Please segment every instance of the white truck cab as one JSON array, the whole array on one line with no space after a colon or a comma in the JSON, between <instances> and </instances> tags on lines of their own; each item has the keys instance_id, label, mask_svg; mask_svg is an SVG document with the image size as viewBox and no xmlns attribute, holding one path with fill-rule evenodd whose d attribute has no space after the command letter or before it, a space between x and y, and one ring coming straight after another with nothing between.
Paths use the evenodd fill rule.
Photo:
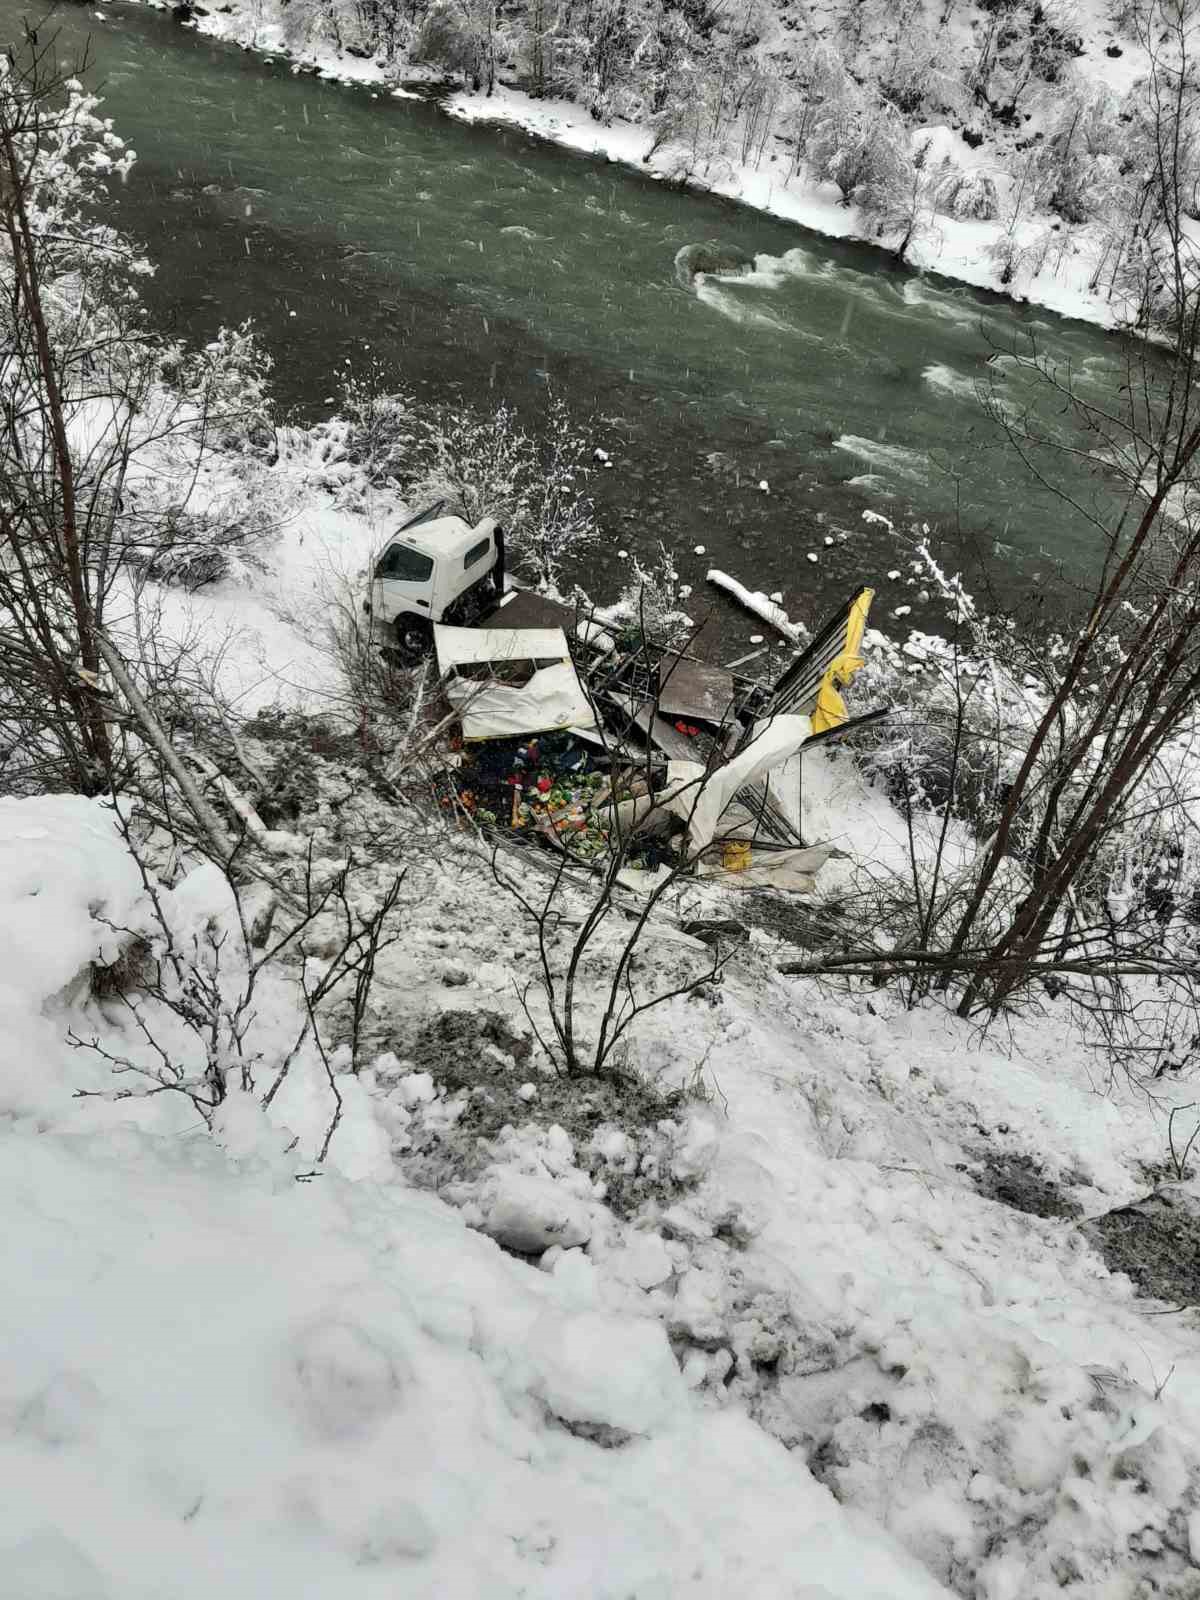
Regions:
<instances>
[{"instance_id":1,"label":"white truck cab","mask_svg":"<svg viewBox=\"0 0 1200 1600\"><path fill-rule=\"evenodd\" d=\"M428 650L435 622L467 627L497 603L504 590L504 533L493 518L486 517L473 527L438 501L398 527L374 568L369 597L363 604L371 619L372 638L381 646L398 650L407 657L416 657Z\"/></svg>"}]
</instances>

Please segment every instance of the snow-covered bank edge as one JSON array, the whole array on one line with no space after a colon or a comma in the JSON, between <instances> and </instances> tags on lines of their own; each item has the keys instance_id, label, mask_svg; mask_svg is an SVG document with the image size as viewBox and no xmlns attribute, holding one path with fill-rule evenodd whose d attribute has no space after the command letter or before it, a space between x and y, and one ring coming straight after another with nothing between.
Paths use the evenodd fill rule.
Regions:
<instances>
[{"instance_id":1,"label":"snow-covered bank edge","mask_svg":"<svg viewBox=\"0 0 1200 1600\"><path fill-rule=\"evenodd\" d=\"M1061 316L1112 329L1120 320L1114 304L1087 288L1095 262L1088 228L1055 230L1061 240L1040 272L1019 268L1012 283L1004 285L990 248L1008 231L1005 221L976 222L929 214L906 252L904 266L995 294L1014 303L1041 307ZM582 106L566 100L536 100L516 88L500 85L491 94L457 90L437 102L447 114L461 121L519 127L531 135L598 160L622 164L653 178L666 180L678 165L678 148L669 145L646 158L653 136L648 128L620 120L602 126ZM782 156L758 168L723 156L719 174L689 177L686 187L700 194L712 194L826 237L862 244L892 259L896 240L880 239L870 218L856 208L842 205L832 185L787 178L787 163ZM295 74L309 74L397 99L414 98L412 84L445 82L439 74L406 67L404 83L397 84L394 69L377 61L324 50L292 51L277 24L257 25L248 17L210 12L180 25L272 60L288 59ZM1017 245L1030 247L1045 234L1047 218L1030 217L1016 231ZM949 129L930 129L930 140L939 151L947 136L953 140L955 159L969 163L970 151ZM170 10L163 0L128 0L158 11Z\"/></svg>"},{"instance_id":2,"label":"snow-covered bank edge","mask_svg":"<svg viewBox=\"0 0 1200 1600\"><path fill-rule=\"evenodd\" d=\"M1000 295L1010 301L1040 306L1058 315L1111 328L1119 321L1113 304L1086 289L1087 279L1094 265L1085 229L1078 230L1052 276L1018 271L1014 285L1002 285L999 266L989 257L990 246L1007 230L1003 222L970 222L938 215L926 233L911 242L903 266ZM666 178L674 158L671 146L644 157L653 136L647 128L627 123L597 124L581 106L565 101L535 101L519 90L501 87L488 97L459 90L442 102L448 114L465 121L519 126L526 132L596 158L624 164L656 179ZM689 179L687 188L725 198L827 237L862 244L893 260L895 255L886 238L881 240L860 209L842 205L833 185L786 179L786 165L776 161L763 169L725 159L711 182ZM1025 223L1018 236L1038 234L1037 220Z\"/></svg>"}]
</instances>

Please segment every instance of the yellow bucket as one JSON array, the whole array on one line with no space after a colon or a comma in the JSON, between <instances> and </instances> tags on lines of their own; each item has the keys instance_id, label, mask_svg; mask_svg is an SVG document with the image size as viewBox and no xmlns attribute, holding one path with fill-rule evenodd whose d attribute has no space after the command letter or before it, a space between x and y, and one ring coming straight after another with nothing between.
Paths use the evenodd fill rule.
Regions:
<instances>
[{"instance_id":1,"label":"yellow bucket","mask_svg":"<svg viewBox=\"0 0 1200 1600\"><path fill-rule=\"evenodd\" d=\"M749 867L751 858L751 847L749 841L729 840L723 844L722 865L727 872L736 873L744 871Z\"/></svg>"}]
</instances>

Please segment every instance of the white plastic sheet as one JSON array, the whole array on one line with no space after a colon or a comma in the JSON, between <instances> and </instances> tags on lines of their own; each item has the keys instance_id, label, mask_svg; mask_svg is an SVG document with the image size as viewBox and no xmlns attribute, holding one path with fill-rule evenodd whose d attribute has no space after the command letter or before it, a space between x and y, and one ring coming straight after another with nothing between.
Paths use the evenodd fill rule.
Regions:
<instances>
[{"instance_id":1,"label":"white plastic sheet","mask_svg":"<svg viewBox=\"0 0 1200 1600\"><path fill-rule=\"evenodd\" d=\"M688 824L689 852L694 855L707 848L716 836L721 818L739 791L794 756L811 735L811 721L806 715L779 715L756 727L753 738L743 751L703 780L703 769L694 763L669 763L669 787L678 790L669 807Z\"/></svg>"},{"instance_id":2,"label":"white plastic sheet","mask_svg":"<svg viewBox=\"0 0 1200 1600\"><path fill-rule=\"evenodd\" d=\"M468 628L436 625L434 629L435 647L440 671L444 677L454 666L531 659L570 659L565 632L560 628L513 629Z\"/></svg>"},{"instance_id":3,"label":"white plastic sheet","mask_svg":"<svg viewBox=\"0 0 1200 1600\"><path fill-rule=\"evenodd\" d=\"M563 629L466 629L436 626L434 630L437 658L447 698L462 711L463 737L468 740L515 736L578 727L586 730L596 728L595 715L574 668ZM525 684L508 684L497 679L458 676L454 668L489 663L508 664L527 661L553 663L537 669Z\"/></svg>"}]
</instances>

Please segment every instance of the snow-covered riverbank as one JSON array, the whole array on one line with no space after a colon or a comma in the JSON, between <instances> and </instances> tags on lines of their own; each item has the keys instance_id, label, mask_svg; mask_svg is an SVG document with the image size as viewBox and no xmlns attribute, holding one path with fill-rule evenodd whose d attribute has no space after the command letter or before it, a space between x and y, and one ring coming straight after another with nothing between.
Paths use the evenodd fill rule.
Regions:
<instances>
[{"instance_id":1,"label":"snow-covered riverbank","mask_svg":"<svg viewBox=\"0 0 1200 1600\"><path fill-rule=\"evenodd\" d=\"M1019 268L1008 287L1000 282L1001 270L989 252L1006 229L1002 222L974 222L930 214L908 247L904 263L973 286L1044 307L1056 313L1110 327L1118 320L1113 304L1087 287L1096 263L1093 239L1087 230L1063 231L1061 245L1040 272ZM451 115L470 121L508 123L597 158L621 162L669 180L677 161L671 149L658 150L645 160L652 138L645 128L626 123L598 124L580 107L569 102L536 101L518 90L500 86L490 97L458 91L445 102ZM878 239L875 224L856 208L842 205L833 186L788 176L789 162L782 155L764 166L751 166L723 157L708 178L702 172L690 181L700 187L830 237L864 242L890 254L888 238ZM939 157L947 153L964 169L987 166L950 128L929 129L928 137ZM1045 231L1048 218L1026 218L1016 232L1018 248L1031 248Z\"/></svg>"},{"instance_id":2,"label":"snow-covered riverbank","mask_svg":"<svg viewBox=\"0 0 1200 1600\"><path fill-rule=\"evenodd\" d=\"M0 1080L0 1189L10 1221L0 1253L0 1465L11 1488L0 1508L2 1600L202 1600L217 1579L233 1600L274 1600L319 1588L351 1600L518 1600L729 1599L756 1600L1117 1600L1185 1594L1200 1551L1200 1366L1192 1314L1167 1316L1107 1269L1076 1219L1137 1199L1162 1151L1164 1109L1192 1097L1185 1085L1160 1085L1161 1106L1121 1085L1100 1094L1091 1056L1060 1006L985 1040L934 1004L910 1013L889 993L839 991L777 973L778 941L758 928L717 983L645 1017L619 1097L590 1080L563 1083L540 1053L518 999L535 959L471 836L432 830L369 868L364 894L403 864L402 939L381 957L369 1021L373 1059L357 1073L335 1058L343 1114L324 1167L314 1165L330 1090L315 1058L300 1057L271 1108L233 1089L207 1132L182 1094L111 1102L125 1081L67 1032L122 1058L145 1050L127 1014L86 966L115 956L113 931L150 925L143 885L100 800L0 800L0 998L11 1068ZM815 753L804 765L803 824L877 870L905 853L905 823L849 764ZM312 777L314 802L296 826L333 855L383 815L352 769L261 723L251 758ZM256 992L255 1060L276 1061L300 1024L293 975L271 969ZM172 928L231 927L219 875L202 863L159 896ZM670 988L704 955L669 920L652 920L643 941L645 973ZM256 594L309 587L283 559L245 590L226 588L230 618ZM281 630L263 642L282 679L291 673L296 646ZM639 1096L692 1084L682 1103L638 1114ZM580 975L587 1005L603 1001L603 961ZM172 1019L135 994L156 1029Z\"/></svg>"}]
</instances>

